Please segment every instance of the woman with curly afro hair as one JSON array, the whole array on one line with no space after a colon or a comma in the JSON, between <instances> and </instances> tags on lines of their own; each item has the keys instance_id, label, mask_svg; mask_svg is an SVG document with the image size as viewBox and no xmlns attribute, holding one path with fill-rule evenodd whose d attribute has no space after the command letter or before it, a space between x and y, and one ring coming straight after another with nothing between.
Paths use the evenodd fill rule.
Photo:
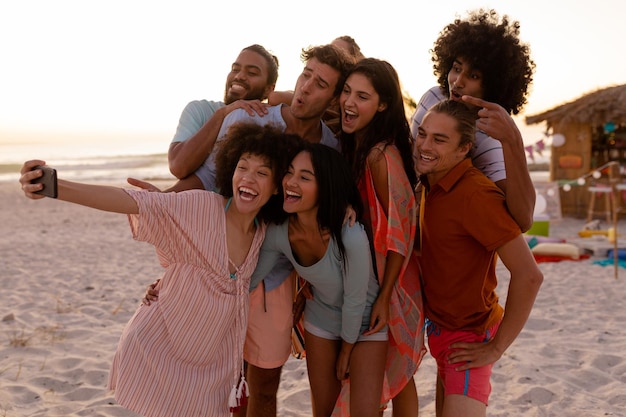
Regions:
<instances>
[{"instance_id":1,"label":"woman with curly afro hair","mask_svg":"<svg viewBox=\"0 0 626 417\"><path fill-rule=\"evenodd\" d=\"M496 184L506 195L506 203L509 211L524 233L532 226L535 197L535 191L527 168L522 136L511 116L519 113L526 103L536 63L530 58L530 47L519 39L520 24L505 15L500 17L496 11L480 9L470 12L466 19L458 18L443 28L431 49L434 74L438 80L439 85L430 89L423 95L411 120L411 131L414 138L425 112L437 102L447 99L462 101L476 111L476 143L470 154L474 165Z\"/></svg>"}]
</instances>

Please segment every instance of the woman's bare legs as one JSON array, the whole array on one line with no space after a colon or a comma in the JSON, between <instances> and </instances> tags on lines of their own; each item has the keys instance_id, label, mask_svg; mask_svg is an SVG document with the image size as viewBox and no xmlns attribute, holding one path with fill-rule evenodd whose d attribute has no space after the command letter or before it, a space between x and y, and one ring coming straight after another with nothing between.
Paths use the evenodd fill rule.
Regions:
<instances>
[{"instance_id":1,"label":"woman's bare legs","mask_svg":"<svg viewBox=\"0 0 626 417\"><path fill-rule=\"evenodd\" d=\"M341 383L336 376L336 361L341 345L341 340L330 340L315 336L305 330L306 357L308 376L310 385L313 414L314 417L327 417L331 415L340 392L341 388Z\"/></svg>"},{"instance_id":2,"label":"woman's bare legs","mask_svg":"<svg viewBox=\"0 0 626 417\"><path fill-rule=\"evenodd\" d=\"M392 417L418 417L419 407L418 396L414 380L412 377L402 390L392 399L393 409Z\"/></svg>"},{"instance_id":3,"label":"woman's bare legs","mask_svg":"<svg viewBox=\"0 0 626 417\"><path fill-rule=\"evenodd\" d=\"M362 341L356 343L351 354L350 365L350 415L354 416L373 417L378 417L381 403L382 391L387 352L388 341Z\"/></svg>"}]
</instances>

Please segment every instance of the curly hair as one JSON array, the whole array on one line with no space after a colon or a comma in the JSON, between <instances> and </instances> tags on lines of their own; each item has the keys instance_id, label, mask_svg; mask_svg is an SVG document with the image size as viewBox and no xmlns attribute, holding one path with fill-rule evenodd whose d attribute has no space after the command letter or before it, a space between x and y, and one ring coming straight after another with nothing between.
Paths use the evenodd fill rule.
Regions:
<instances>
[{"instance_id":1,"label":"curly hair","mask_svg":"<svg viewBox=\"0 0 626 417\"><path fill-rule=\"evenodd\" d=\"M364 58L355 65L350 74L358 73L363 75L368 79L379 96L380 102L386 104L386 108L382 111L376 113L365 129L364 137L357 146L354 134L340 133L340 137L342 141L342 150L347 159L353 161L353 168L354 174L357 179L363 174L368 156L373 147L382 141L387 145L395 145L402 158L404 169L413 188L417 183L417 176L414 169L413 150L413 139L410 133L410 129L406 116L401 88L398 75L393 66L386 61L374 58Z\"/></svg>"},{"instance_id":2,"label":"curly hair","mask_svg":"<svg viewBox=\"0 0 626 417\"><path fill-rule=\"evenodd\" d=\"M282 187L282 181L291 161L301 148L303 141L299 136L285 133L270 125L263 126L252 123L241 122L232 125L228 130L224 140L219 143L216 158L216 186L220 194L226 197L233 197L233 185L232 178L241 156L247 153L266 159L272 170L274 184L279 191L277 195L273 195L260 211L257 217L260 221L280 223L286 219L286 214L282 209L283 198Z\"/></svg>"},{"instance_id":3,"label":"curly hair","mask_svg":"<svg viewBox=\"0 0 626 417\"><path fill-rule=\"evenodd\" d=\"M347 52L336 46L331 44L311 47L307 49L303 49L301 53L301 60L306 63L313 58L315 58L320 62L327 65L341 73L334 91L334 96L338 96L342 90L344 83L351 68L357 60L354 57L350 56Z\"/></svg>"},{"instance_id":4,"label":"curly hair","mask_svg":"<svg viewBox=\"0 0 626 417\"><path fill-rule=\"evenodd\" d=\"M444 94L449 97L448 75L456 58L464 58L472 68L482 72L483 99L499 104L511 114L518 114L527 102L527 97L535 68L535 63L530 57L530 47L519 39L520 25L519 21L511 21L506 14L501 19L495 10L480 9L471 12L466 20L457 19L442 30L431 51L434 73Z\"/></svg>"}]
</instances>

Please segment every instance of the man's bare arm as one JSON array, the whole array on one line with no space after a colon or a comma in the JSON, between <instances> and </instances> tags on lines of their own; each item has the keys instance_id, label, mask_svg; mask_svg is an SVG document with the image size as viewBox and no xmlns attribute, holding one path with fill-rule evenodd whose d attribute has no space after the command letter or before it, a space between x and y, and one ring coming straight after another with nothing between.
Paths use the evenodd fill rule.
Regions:
<instances>
[{"instance_id":1,"label":"man's bare arm","mask_svg":"<svg viewBox=\"0 0 626 417\"><path fill-rule=\"evenodd\" d=\"M153 184L148 182L133 178L127 178L127 181L129 184L148 191L155 192L177 192L194 189L204 189L203 185L200 179L194 174L193 174L183 179L178 181L172 186L164 190L161 190Z\"/></svg>"},{"instance_id":2,"label":"man's bare arm","mask_svg":"<svg viewBox=\"0 0 626 417\"><path fill-rule=\"evenodd\" d=\"M491 137L500 141L502 145L506 174L506 180L502 180L495 183L505 192L508 210L523 232L529 230L532 225L536 195L535 189L528 171L522 136L513 119L500 105L470 96L463 96L464 101L481 108L478 112L477 128L481 130Z\"/></svg>"},{"instance_id":3,"label":"man's bare arm","mask_svg":"<svg viewBox=\"0 0 626 417\"><path fill-rule=\"evenodd\" d=\"M258 100L238 100L215 111L212 117L191 137L187 140L182 142L173 142L168 151L168 160L170 172L177 178L183 179L196 171L207 158L213 149L223 121L226 116L235 109L241 108L251 115L257 114L261 116L267 114L267 105Z\"/></svg>"}]
</instances>

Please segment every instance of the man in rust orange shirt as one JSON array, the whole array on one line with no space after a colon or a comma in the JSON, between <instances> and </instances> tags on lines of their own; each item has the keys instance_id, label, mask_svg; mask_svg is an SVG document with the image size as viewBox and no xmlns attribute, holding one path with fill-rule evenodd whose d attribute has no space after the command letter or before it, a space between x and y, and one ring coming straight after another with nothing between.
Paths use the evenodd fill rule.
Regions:
<instances>
[{"instance_id":1,"label":"man in rust orange shirt","mask_svg":"<svg viewBox=\"0 0 626 417\"><path fill-rule=\"evenodd\" d=\"M417 167L424 188L423 211L421 223L422 255L421 262L425 313L428 324L428 340L430 351L438 364L436 416L485 416L488 399L491 391L490 379L492 367L519 334L528 318L543 277L518 226L507 210L503 192L473 166L467 155L473 144L476 115L460 102L442 101L431 108L425 116L416 136ZM495 291L497 284L495 269L498 255L511 274L505 308L500 305Z\"/></svg>"}]
</instances>

